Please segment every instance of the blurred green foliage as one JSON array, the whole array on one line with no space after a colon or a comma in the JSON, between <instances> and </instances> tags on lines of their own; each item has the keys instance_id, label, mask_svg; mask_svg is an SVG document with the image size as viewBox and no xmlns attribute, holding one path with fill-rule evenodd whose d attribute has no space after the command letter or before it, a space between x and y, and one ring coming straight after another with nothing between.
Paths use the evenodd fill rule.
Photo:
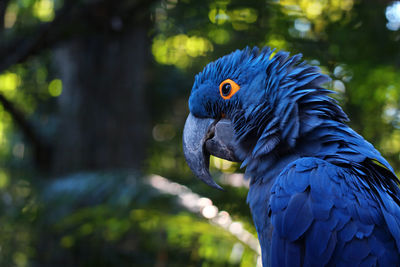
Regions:
<instances>
[{"instance_id":1,"label":"blurred green foliage","mask_svg":"<svg viewBox=\"0 0 400 267\"><path fill-rule=\"evenodd\" d=\"M143 169L134 171L121 170L81 172L61 177L39 171L36 165L32 146L4 105L0 105L0 266L123 266L255 266L258 254L250 247L226 230L179 204L179 196L164 194L149 185L146 174L155 173L187 186L197 193L213 200L213 204L221 210L227 211L234 220L240 221L245 229L254 234L250 213L246 204L246 188L226 185L227 193L216 192L195 180L183 159L181 144L182 127L188 111L186 103L194 77L207 63L229 52L248 46L268 46L302 54L309 63L318 66L333 78L327 87L337 92L336 97L349 115L351 126L377 147L390 162L396 171L400 170L400 31L388 26L385 9L394 3L384 1L322 0L241 1L237 0L165 0L154 2L151 7L150 48L152 59L147 70L150 79L146 85L147 102L152 128L147 156L143 156ZM17 107L49 144L58 138L55 134L59 121L58 98L64 91L63 81L54 63L55 57L51 49L46 48L39 53L15 64L0 73L0 94ZM23 40L38 26L55 21L58 11L71 2L55 0L10 0L6 6L0 44L17 39ZM211 159L212 174L240 172L237 166L217 159ZM103 1L83 1L78 4Z\"/></svg>"}]
</instances>

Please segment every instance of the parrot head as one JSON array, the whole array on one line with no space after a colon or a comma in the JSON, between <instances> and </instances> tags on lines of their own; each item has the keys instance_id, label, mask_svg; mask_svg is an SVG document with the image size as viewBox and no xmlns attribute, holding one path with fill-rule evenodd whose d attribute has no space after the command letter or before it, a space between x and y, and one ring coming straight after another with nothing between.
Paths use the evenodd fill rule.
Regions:
<instances>
[{"instance_id":1,"label":"parrot head","mask_svg":"<svg viewBox=\"0 0 400 267\"><path fill-rule=\"evenodd\" d=\"M347 119L346 115L342 111L327 94L332 91L321 88L320 84L329 81L329 77L320 73L319 68L300 62L301 54L290 57L288 52L279 52L274 55L272 50L267 47L261 50L256 47L236 51L208 64L196 77L189 99L189 107L190 113L185 124L183 136L183 145L185 157L189 166L196 176L210 186L221 189L213 180L208 169L210 155L237 162L244 162L243 166L253 159L262 157L277 149L291 149L295 147L297 139L305 132L313 127L314 123L307 123L310 118L323 116L330 117L334 120L343 121Z\"/></svg>"}]
</instances>

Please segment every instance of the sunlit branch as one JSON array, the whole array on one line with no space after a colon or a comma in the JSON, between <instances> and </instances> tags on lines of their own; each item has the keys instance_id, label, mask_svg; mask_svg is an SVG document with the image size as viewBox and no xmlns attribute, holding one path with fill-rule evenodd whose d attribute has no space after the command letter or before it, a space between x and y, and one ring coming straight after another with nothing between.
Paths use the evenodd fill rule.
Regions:
<instances>
[{"instance_id":1,"label":"sunlit branch","mask_svg":"<svg viewBox=\"0 0 400 267\"><path fill-rule=\"evenodd\" d=\"M208 219L211 224L214 224L228 231L247 246L259 255L258 263L257 266L261 266L260 253L261 255L259 244L257 240L251 233L244 229L242 223L238 221L234 221L228 212L223 210L221 211L214 205L210 199L201 196L193 192L185 186L174 182L172 182L165 178L158 175L151 175L149 178L149 184L161 192L173 195L178 196L183 206L193 212L201 215L205 218Z\"/></svg>"}]
</instances>

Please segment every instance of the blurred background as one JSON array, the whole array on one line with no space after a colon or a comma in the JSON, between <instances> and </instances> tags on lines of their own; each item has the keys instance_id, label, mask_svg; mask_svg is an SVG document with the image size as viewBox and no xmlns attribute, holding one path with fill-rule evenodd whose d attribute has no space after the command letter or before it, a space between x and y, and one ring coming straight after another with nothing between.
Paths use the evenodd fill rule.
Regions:
<instances>
[{"instance_id":1,"label":"blurred background","mask_svg":"<svg viewBox=\"0 0 400 267\"><path fill-rule=\"evenodd\" d=\"M318 66L333 79L326 86L338 93L334 96L349 114L351 126L377 147L399 172L400 165L400 2L380 0L272 0L268 1L202 0L0 0L0 266L256 266L259 262L258 242L246 201L247 185L237 165L215 158L211 159L211 172L227 192L220 192L205 186L194 178L184 161L181 146L181 132L188 112L187 101L195 75L209 62L236 49L252 46L267 46L302 54L310 64Z\"/></svg>"}]
</instances>

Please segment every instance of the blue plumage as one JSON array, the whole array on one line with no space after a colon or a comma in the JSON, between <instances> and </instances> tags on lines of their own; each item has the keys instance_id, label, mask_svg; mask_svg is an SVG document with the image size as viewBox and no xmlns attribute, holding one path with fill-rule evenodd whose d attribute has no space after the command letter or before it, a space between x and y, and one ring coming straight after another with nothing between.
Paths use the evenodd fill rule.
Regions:
<instances>
[{"instance_id":1,"label":"blue plumage","mask_svg":"<svg viewBox=\"0 0 400 267\"><path fill-rule=\"evenodd\" d=\"M196 77L189 101L190 112L196 117L220 119L223 115L232 122L238 154L250 180L248 200L260 241L264 266L400 266L400 195L397 179L392 168L374 147L345 124L347 116L332 98L327 95L332 92L321 87L322 83L329 81L328 77L320 73L319 69L300 61L301 55L290 56L285 52L278 52L273 57L270 48L261 49L247 49L236 51L209 64ZM219 85L226 79L231 79L240 85L240 90L227 100L220 97Z\"/></svg>"}]
</instances>

